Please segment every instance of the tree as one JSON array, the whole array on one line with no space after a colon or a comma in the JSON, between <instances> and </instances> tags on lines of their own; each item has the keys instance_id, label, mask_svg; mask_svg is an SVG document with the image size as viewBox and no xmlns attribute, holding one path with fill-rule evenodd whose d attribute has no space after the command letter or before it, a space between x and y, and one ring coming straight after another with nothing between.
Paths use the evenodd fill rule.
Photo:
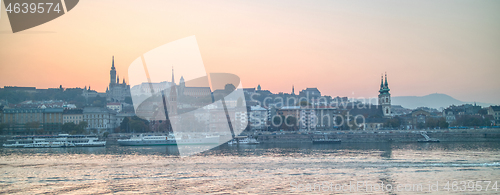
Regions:
<instances>
[{"instance_id":1,"label":"tree","mask_svg":"<svg viewBox=\"0 0 500 195\"><path fill-rule=\"evenodd\" d=\"M107 138L109 134L109 132L104 132L103 134L103 138Z\"/></svg>"},{"instance_id":2,"label":"tree","mask_svg":"<svg viewBox=\"0 0 500 195\"><path fill-rule=\"evenodd\" d=\"M88 122L85 121L81 121L76 127L77 132L75 133L80 134L84 134L85 132L85 130L88 126Z\"/></svg>"},{"instance_id":3,"label":"tree","mask_svg":"<svg viewBox=\"0 0 500 195\"><path fill-rule=\"evenodd\" d=\"M441 129L445 129L449 127L449 124L444 117L443 117L439 119L438 124L439 128Z\"/></svg>"},{"instance_id":4,"label":"tree","mask_svg":"<svg viewBox=\"0 0 500 195\"><path fill-rule=\"evenodd\" d=\"M488 119L488 117L473 115L462 115L458 117L457 117L455 122L454 123L455 126L487 126L491 125L490 119Z\"/></svg>"},{"instance_id":5,"label":"tree","mask_svg":"<svg viewBox=\"0 0 500 195\"><path fill-rule=\"evenodd\" d=\"M77 125L73 122L69 122L71 123L64 123L62 126L62 130L64 133L68 133L69 134L74 132L72 131L76 131L77 127L76 129Z\"/></svg>"},{"instance_id":6,"label":"tree","mask_svg":"<svg viewBox=\"0 0 500 195\"><path fill-rule=\"evenodd\" d=\"M142 121L138 120L134 120L130 122L130 127L133 132L145 132L147 131L147 127Z\"/></svg>"},{"instance_id":7,"label":"tree","mask_svg":"<svg viewBox=\"0 0 500 195\"><path fill-rule=\"evenodd\" d=\"M36 131L37 130L40 128L40 123L36 121L34 122L29 122L25 124L25 126L28 131L29 132L31 133L32 131L33 135Z\"/></svg>"},{"instance_id":8,"label":"tree","mask_svg":"<svg viewBox=\"0 0 500 195\"><path fill-rule=\"evenodd\" d=\"M121 133L122 132L126 132L128 130L130 119L129 121L129 117L125 117L122 121L119 127Z\"/></svg>"},{"instance_id":9,"label":"tree","mask_svg":"<svg viewBox=\"0 0 500 195\"><path fill-rule=\"evenodd\" d=\"M398 128L400 127L402 123L400 118L399 117L396 117L389 119L384 123L384 127L394 128Z\"/></svg>"},{"instance_id":10,"label":"tree","mask_svg":"<svg viewBox=\"0 0 500 195\"><path fill-rule=\"evenodd\" d=\"M8 127L8 124L4 123L0 123L0 135L3 134L4 134L4 129Z\"/></svg>"}]
</instances>

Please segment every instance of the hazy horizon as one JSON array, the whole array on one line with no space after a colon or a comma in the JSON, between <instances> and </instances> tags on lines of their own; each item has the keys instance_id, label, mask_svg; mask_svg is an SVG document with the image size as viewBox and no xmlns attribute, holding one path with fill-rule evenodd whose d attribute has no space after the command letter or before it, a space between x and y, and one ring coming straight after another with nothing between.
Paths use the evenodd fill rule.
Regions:
<instances>
[{"instance_id":1,"label":"hazy horizon","mask_svg":"<svg viewBox=\"0 0 500 195\"><path fill-rule=\"evenodd\" d=\"M206 2L202 1L174 2L155 1L138 3L130 0L119 2L106 0L97 2L80 1L74 9L59 18L28 30L13 34L2 2L0 21L0 86L28 86L40 88L65 87L69 88L90 86L100 92L104 92L109 82L109 72L113 55L118 75L128 81L128 66L145 52L164 44L195 34L206 72L224 72L236 74L242 79L243 88L260 86L274 93L290 93L293 84L296 92L309 87L317 87L323 95L357 97L374 97L378 95L381 74L387 72L392 96L422 96L435 93L447 94L461 101L500 104L500 81L499 73L500 51L500 1L471 2L467 1L317 1L313 2L293 1L218 1ZM181 75L175 75L178 84Z\"/></svg>"}]
</instances>

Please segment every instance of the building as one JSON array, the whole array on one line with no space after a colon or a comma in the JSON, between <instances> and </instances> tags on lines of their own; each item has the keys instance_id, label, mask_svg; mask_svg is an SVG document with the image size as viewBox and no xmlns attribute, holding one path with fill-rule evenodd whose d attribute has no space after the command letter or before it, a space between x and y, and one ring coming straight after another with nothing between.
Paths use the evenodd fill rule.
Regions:
<instances>
[{"instance_id":1,"label":"building","mask_svg":"<svg viewBox=\"0 0 500 195\"><path fill-rule=\"evenodd\" d=\"M385 84L382 76L380 88L378 97L379 101L378 103L381 108L382 108L383 116L388 118L391 117L392 117L391 106L391 99L389 91L390 91L387 80L387 73L385 76Z\"/></svg>"},{"instance_id":2,"label":"building","mask_svg":"<svg viewBox=\"0 0 500 195\"><path fill-rule=\"evenodd\" d=\"M316 98L321 97L321 92L316 88L306 88L305 90L301 90L299 93L299 96L304 96L312 98Z\"/></svg>"},{"instance_id":3,"label":"building","mask_svg":"<svg viewBox=\"0 0 500 195\"><path fill-rule=\"evenodd\" d=\"M316 115L316 111L313 109L302 109L300 110L299 121L299 128L302 130L307 130L312 131L310 130L315 130L318 124L317 116Z\"/></svg>"},{"instance_id":4,"label":"building","mask_svg":"<svg viewBox=\"0 0 500 195\"><path fill-rule=\"evenodd\" d=\"M260 130L258 131L266 130L267 118L268 120L267 111L268 110L260 106L251 106L250 109L249 117L249 121L250 129L253 130Z\"/></svg>"},{"instance_id":5,"label":"building","mask_svg":"<svg viewBox=\"0 0 500 195\"><path fill-rule=\"evenodd\" d=\"M299 130L309 130L307 131L316 130L318 123L318 118L316 114L316 110L315 109L310 107L292 106L286 106L277 110L277 114L285 117L285 121L281 121L283 123L289 119L286 118L291 117L295 118L298 122L298 126ZM289 126L295 125L297 124L286 124ZM273 125L277 125L272 121L271 121Z\"/></svg>"},{"instance_id":6,"label":"building","mask_svg":"<svg viewBox=\"0 0 500 195\"><path fill-rule=\"evenodd\" d=\"M493 117L493 118L495 122L496 125L500 124L500 106L490 106L488 109L488 115L494 116Z\"/></svg>"},{"instance_id":7,"label":"building","mask_svg":"<svg viewBox=\"0 0 500 195\"><path fill-rule=\"evenodd\" d=\"M385 121L389 119L386 118L368 118L363 125L363 130L377 130L381 129L384 125Z\"/></svg>"},{"instance_id":8,"label":"building","mask_svg":"<svg viewBox=\"0 0 500 195\"><path fill-rule=\"evenodd\" d=\"M427 120L427 119L431 117L431 114L428 112L424 110L419 109L414 111L411 114L411 119L409 122L408 120L407 129L419 129L424 126Z\"/></svg>"},{"instance_id":9,"label":"building","mask_svg":"<svg viewBox=\"0 0 500 195\"><path fill-rule=\"evenodd\" d=\"M117 113L121 112L123 108L122 103L118 102L109 102L111 103L107 103L106 107L111 110L113 110L117 112Z\"/></svg>"},{"instance_id":10,"label":"building","mask_svg":"<svg viewBox=\"0 0 500 195\"><path fill-rule=\"evenodd\" d=\"M483 109L480 107L482 106L478 106L474 104L464 104L457 106L453 105L447 108L449 110L454 111L452 112L456 115L473 115L478 114L479 110Z\"/></svg>"},{"instance_id":11,"label":"building","mask_svg":"<svg viewBox=\"0 0 500 195\"><path fill-rule=\"evenodd\" d=\"M122 83L120 83L119 76L116 75L116 70L114 64L114 55L112 61L112 66L110 72L110 81L109 86L106 91L106 100L109 102L124 102L127 97L131 98L130 87L130 86L126 84L125 79L123 79Z\"/></svg>"},{"instance_id":12,"label":"building","mask_svg":"<svg viewBox=\"0 0 500 195\"><path fill-rule=\"evenodd\" d=\"M116 119L116 112L109 110L105 108L97 107L85 107L83 110L83 121L86 121L88 124L87 129L90 130L97 130L99 134L100 133L105 131L112 132L113 129L119 126L119 124L117 120Z\"/></svg>"},{"instance_id":13,"label":"building","mask_svg":"<svg viewBox=\"0 0 500 195\"><path fill-rule=\"evenodd\" d=\"M44 134L55 134L60 133L62 129L63 117L63 108L7 108L3 110L3 123L7 124L7 126L4 130L4 134L13 135L21 135Z\"/></svg>"},{"instance_id":14,"label":"building","mask_svg":"<svg viewBox=\"0 0 500 195\"><path fill-rule=\"evenodd\" d=\"M446 122L449 124L451 124L456 121L456 117L454 111L454 109L448 108L443 110L443 117L445 117Z\"/></svg>"},{"instance_id":15,"label":"building","mask_svg":"<svg viewBox=\"0 0 500 195\"><path fill-rule=\"evenodd\" d=\"M70 123L79 124L82 120L83 122L83 109L65 109L63 112L63 124L66 123Z\"/></svg>"}]
</instances>

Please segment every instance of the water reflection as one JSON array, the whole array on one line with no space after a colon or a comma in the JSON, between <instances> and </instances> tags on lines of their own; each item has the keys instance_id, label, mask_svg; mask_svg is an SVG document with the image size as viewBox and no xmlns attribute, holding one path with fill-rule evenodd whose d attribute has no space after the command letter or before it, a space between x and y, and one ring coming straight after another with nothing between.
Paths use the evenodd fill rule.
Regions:
<instances>
[{"instance_id":1,"label":"water reflection","mask_svg":"<svg viewBox=\"0 0 500 195\"><path fill-rule=\"evenodd\" d=\"M281 143L249 145L221 145L208 151L193 156L180 158L176 146L145 146L125 147L110 143L106 147L88 148L0 148L0 193L10 194L67 193L78 194L123 193L220 193L253 193L257 194L280 193L290 194L290 182L316 183L326 182L343 184L358 181L396 185L409 183L447 181L459 179L470 180L497 180L500 173L500 143L490 142L460 142L452 143L349 143L318 145L309 143ZM387 192L373 192L373 194L387 194Z\"/></svg>"}]
</instances>

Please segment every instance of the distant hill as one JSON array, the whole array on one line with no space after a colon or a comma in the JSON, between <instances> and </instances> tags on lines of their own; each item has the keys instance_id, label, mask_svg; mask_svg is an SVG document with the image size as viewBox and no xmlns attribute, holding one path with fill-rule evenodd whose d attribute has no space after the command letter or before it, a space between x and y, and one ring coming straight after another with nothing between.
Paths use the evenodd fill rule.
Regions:
<instances>
[{"instance_id":1,"label":"distant hill","mask_svg":"<svg viewBox=\"0 0 500 195\"><path fill-rule=\"evenodd\" d=\"M405 108L414 109L418 107L426 107L439 109L441 108L446 108L452 105L470 104L474 104L474 102L463 102L445 94L433 93L435 94L431 94L424 96L401 96L391 97L392 105L400 105ZM492 104L476 102L476 104L483 107L492 105Z\"/></svg>"}]
</instances>

